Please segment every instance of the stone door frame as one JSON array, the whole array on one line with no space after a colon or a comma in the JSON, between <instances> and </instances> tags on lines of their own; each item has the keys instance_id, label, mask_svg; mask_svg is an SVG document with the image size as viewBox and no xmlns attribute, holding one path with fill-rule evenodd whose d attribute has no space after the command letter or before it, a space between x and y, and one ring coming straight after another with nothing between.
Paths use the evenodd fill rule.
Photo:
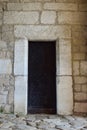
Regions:
<instances>
[{"instance_id":1,"label":"stone door frame","mask_svg":"<svg viewBox=\"0 0 87 130\"><path fill-rule=\"evenodd\" d=\"M66 40L65 42L63 39L59 41L58 37L57 39L52 39L56 41L56 97L57 103L56 101L57 110L57 114L64 115L69 115L73 113L73 97L72 80L72 70L71 53L71 43ZM16 113L20 113L27 114L27 106L28 90L27 92L28 86L28 46L29 42L28 38L20 38L15 41L14 58L14 67L15 83L14 100L14 112ZM47 39L45 40L49 41L51 40ZM40 40L39 38L37 41ZM34 40L36 39L31 39Z\"/></svg>"}]
</instances>

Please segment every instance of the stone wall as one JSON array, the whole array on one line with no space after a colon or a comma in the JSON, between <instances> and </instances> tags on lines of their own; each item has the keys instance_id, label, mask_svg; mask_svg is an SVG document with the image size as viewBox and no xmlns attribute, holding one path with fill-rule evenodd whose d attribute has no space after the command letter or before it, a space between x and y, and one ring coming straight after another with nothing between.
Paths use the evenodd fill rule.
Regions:
<instances>
[{"instance_id":1,"label":"stone wall","mask_svg":"<svg viewBox=\"0 0 87 130\"><path fill-rule=\"evenodd\" d=\"M72 71L74 98L74 104L73 109L74 113L87 113L87 0L0 0L0 110L2 105L4 111L7 112L13 112L14 104L14 77L15 79L14 72L14 46L15 40L21 37L26 37L29 39L33 39L33 36L37 41L37 37L36 33L38 33L38 38L40 39L42 34L43 39L45 38L46 41L46 34L45 32L46 30L48 35L47 38L49 38L55 34L54 38L59 37L59 42L63 41L63 43L67 41L71 43L72 52ZM68 72L70 68L69 69L69 65L66 69L66 72ZM61 68L62 73L65 68ZM67 43L67 47L68 49L68 45Z\"/></svg>"}]
</instances>

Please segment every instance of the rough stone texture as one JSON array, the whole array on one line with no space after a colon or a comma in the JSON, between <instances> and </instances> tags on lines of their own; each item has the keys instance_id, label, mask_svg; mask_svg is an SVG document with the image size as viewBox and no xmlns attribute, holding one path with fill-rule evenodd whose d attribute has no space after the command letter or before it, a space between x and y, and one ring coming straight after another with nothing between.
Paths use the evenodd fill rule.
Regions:
<instances>
[{"instance_id":1,"label":"rough stone texture","mask_svg":"<svg viewBox=\"0 0 87 130\"><path fill-rule=\"evenodd\" d=\"M86 23L87 19L87 13L80 12L76 13L78 12L59 12L58 14L58 18L59 24L76 24L87 25L87 21Z\"/></svg>"},{"instance_id":2,"label":"rough stone texture","mask_svg":"<svg viewBox=\"0 0 87 130\"><path fill-rule=\"evenodd\" d=\"M71 116L64 116L60 117L62 116L52 115L34 115L36 114L30 115L30 114L26 116L25 116L18 114L14 115L12 114L8 115L10 114L0 114L0 130L13 130L11 129L18 130L87 130L87 117L83 117Z\"/></svg>"},{"instance_id":3,"label":"rough stone texture","mask_svg":"<svg viewBox=\"0 0 87 130\"><path fill-rule=\"evenodd\" d=\"M87 11L87 4L80 4L79 6L79 10L82 11Z\"/></svg>"},{"instance_id":4,"label":"rough stone texture","mask_svg":"<svg viewBox=\"0 0 87 130\"><path fill-rule=\"evenodd\" d=\"M74 82L78 84L82 84L87 83L87 78L83 76L76 76L74 80Z\"/></svg>"},{"instance_id":5,"label":"rough stone texture","mask_svg":"<svg viewBox=\"0 0 87 130\"><path fill-rule=\"evenodd\" d=\"M0 59L0 74L11 74L12 72L12 65L10 59L6 60L4 59Z\"/></svg>"},{"instance_id":6,"label":"rough stone texture","mask_svg":"<svg viewBox=\"0 0 87 130\"><path fill-rule=\"evenodd\" d=\"M69 11L68 10L72 11L76 11L77 9L77 4L65 3L45 3L44 5L44 9L49 10L54 10L58 11L60 10L67 11L65 10Z\"/></svg>"},{"instance_id":7,"label":"rough stone texture","mask_svg":"<svg viewBox=\"0 0 87 130\"><path fill-rule=\"evenodd\" d=\"M15 93L14 98L14 112L17 113L22 113L27 114L27 76L17 76L15 79L15 90L14 95Z\"/></svg>"},{"instance_id":8,"label":"rough stone texture","mask_svg":"<svg viewBox=\"0 0 87 130\"><path fill-rule=\"evenodd\" d=\"M59 70L59 74L57 75L72 75L72 71L71 67L72 69L71 56L71 40L61 39L59 41L59 66L60 66Z\"/></svg>"},{"instance_id":9,"label":"rough stone texture","mask_svg":"<svg viewBox=\"0 0 87 130\"><path fill-rule=\"evenodd\" d=\"M42 11L41 18L41 23L44 24L55 24L56 20L56 12L54 11L44 11L43 13Z\"/></svg>"},{"instance_id":10,"label":"rough stone texture","mask_svg":"<svg viewBox=\"0 0 87 130\"><path fill-rule=\"evenodd\" d=\"M49 26L51 25L48 26L44 25L46 26L41 25L43 26L39 25L36 26L32 25L28 26L30 25L25 26L21 25L23 26L19 25L16 25L18 26L15 26L15 35L17 38L26 37L31 40L33 39L34 40L38 40L39 39L40 40L51 39L49 40L53 39L57 39L58 37L63 38L70 38L71 36L71 30L70 26L66 26L64 25L60 26L62 25L54 26Z\"/></svg>"},{"instance_id":11,"label":"rough stone texture","mask_svg":"<svg viewBox=\"0 0 87 130\"><path fill-rule=\"evenodd\" d=\"M87 61L82 61L80 65L81 69L80 67L81 73L83 75L87 75Z\"/></svg>"},{"instance_id":12,"label":"rough stone texture","mask_svg":"<svg viewBox=\"0 0 87 130\"><path fill-rule=\"evenodd\" d=\"M15 45L15 49L14 62L14 75L27 75L28 73L28 66L27 68L28 64L28 42L27 44L28 41L24 39L20 40L16 40Z\"/></svg>"},{"instance_id":13,"label":"rough stone texture","mask_svg":"<svg viewBox=\"0 0 87 130\"><path fill-rule=\"evenodd\" d=\"M8 3L7 5L7 9L11 11L23 11L21 10L27 11L36 10L41 11L42 9L42 4L40 3Z\"/></svg>"},{"instance_id":14,"label":"rough stone texture","mask_svg":"<svg viewBox=\"0 0 87 130\"><path fill-rule=\"evenodd\" d=\"M78 61L74 61L73 64L73 74L75 75L79 75L80 71L79 73L80 66L80 63Z\"/></svg>"},{"instance_id":15,"label":"rough stone texture","mask_svg":"<svg viewBox=\"0 0 87 130\"><path fill-rule=\"evenodd\" d=\"M76 114L77 112L82 113L87 113L87 102L86 104L87 99L86 99L85 95L87 95L87 69L86 65L87 59L87 0L0 0L0 60L1 71L5 69L6 69L7 65L4 64L4 68L1 68L2 67L2 62L8 61L9 60L11 65L11 69L9 74L1 74L0 72L0 96L2 97L3 101L0 100L1 102L5 101L3 102L5 103L0 103L0 107L3 107L5 112L13 112L14 108L14 88L15 84L14 81L15 77L14 68L14 55L15 41L19 40L20 42L19 38L23 38L26 37L28 42L28 40L55 40L57 44L56 47L57 52L56 53L57 77L58 79L60 74L61 75L67 78L67 76L71 76L73 80L73 96L74 105L73 110ZM16 66L16 72L20 73L19 72L19 70ZM57 128L49 128L49 130L54 130ZM64 82L64 86L67 81L62 81ZM60 52L64 53L62 54L58 53ZM40 124L40 128L42 129L42 127ZM78 95L82 95L81 97ZM11 128L7 128L9 129L11 130ZM69 128L69 130L73 130L71 129ZM61 95L63 95L62 92ZM19 65L20 67L20 62ZM71 69L72 66L72 71ZM7 69L6 72L8 71ZM19 75L22 73L18 74ZM6 96L7 98L4 97ZM59 105L60 106L61 102ZM43 126L44 128L44 123ZM15 129L17 128L12 128ZM48 126L47 129L48 130Z\"/></svg>"},{"instance_id":16,"label":"rough stone texture","mask_svg":"<svg viewBox=\"0 0 87 130\"><path fill-rule=\"evenodd\" d=\"M10 24L38 24L39 23L38 19L39 21L39 13L37 12L21 12L13 11L15 12L11 11L7 11L9 12L4 12L4 24L7 24L5 23Z\"/></svg>"},{"instance_id":17,"label":"rough stone texture","mask_svg":"<svg viewBox=\"0 0 87 130\"><path fill-rule=\"evenodd\" d=\"M83 103L85 102L81 103L75 103L75 109L74 107L76 113L77 112L87 113L87 103Z\"/></svg>"},{"instance_id":18,"label":"rough stone texture","mask_svg":"<svg viewBox=\"0 0 87 130\"><path fill-rule=\"evenodd\" d=\"M66 115L74 113L73 112L73 96L72 81L72 77L70 76L62 76L58 78L57 79L57 94L58 92L57 99L58 104L59 103L57 107L57 110L59 114L63 114Z\"/></svg>"},{"instance_id":19,"label":"rough stone texture","mask_svg":"<svg viewBox=\"0 0 87 130\"><path fill-rule=\"evenodd\" d=\"M2 25L2 13L0 11L0 25Z\"/></svg>"}]
</instances>

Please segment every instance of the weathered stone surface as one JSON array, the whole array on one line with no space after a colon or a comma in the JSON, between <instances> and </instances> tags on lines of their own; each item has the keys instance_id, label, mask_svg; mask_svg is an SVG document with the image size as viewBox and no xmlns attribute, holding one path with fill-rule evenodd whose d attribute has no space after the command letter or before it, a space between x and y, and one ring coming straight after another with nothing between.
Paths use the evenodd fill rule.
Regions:
<instances>
[{"instance_id":1,"label":"weathered stone surface","mask_svg":"<svg viewBox=\"0 0 87 130\"><path fill-rule=\"evenodd\" d=\"M60 39L59 42L59 67L60 65L59 70L57 74L60 75L72 75L72 69L71 56L71 40L64 39Z\"/></svg>"},{"instance_id":2,"label":"weathered stone surface","mask_svg":"<svg viewBox=\"0 0 87 130\"><path fill-rule=\"evenodd\" d=\"M61 10L65 11L65 10L69 11L68 10L72 11L70 10L75 11L76 11L78 7L77 4L72 4L74 3L70 4L72 3L45 3L44 5L44 9L49 10L57 10L57 11Z\"/></svg>"},{"instance_id":3,"label":"weathered stone surface","mask_svg":"<svg viewBox=\"0 0 87 130\"><path fill-rule=\"evenodd\" d=\"M59 12L58 14L58 18L59 24L76 24L87 25L87 21L86 23L87 19L87 13L79 12Z\"/></svg>"},{"instance_id":4,"label":"weathered stone surface","mask_svg":"<svg viewBox=\"0 0 87 130\"><path fill-rule=\"evenodd\" d=\"M57 77L57 100L58 104L57 108L58 114L64 115L62 114L66 115L69 114L67 115L72 114L73 110L73 96L72 81L72 77L70 76L60 76L62 77Z\"/></svg>"},{"instance_id":5,"label":"weathered stone surface","mask_svg":"<svg viewBox=\"0 0 87 130\"><path fill-rule=\"evenodd\" d=\"M48 130L86 130L87 126L87 118L85 117L69 116L62 116L62 117L58 115L59 116L55 115L34 115L33 116L29 114L30 115L25 116L27 117L21 115L21 117L18 113L16 116L12 114L8 115L9 114L0 114L0 130L43 130L41 129ZM33 122L32 117L36 119ZM34 123L35 125L35 126L33 125ZM38 117L40 116L40 118Z\"/></svg>"},{"instance_id":6,"label":"weathered stone surface","mask_svg":"<svg viewBox=\"0 0 87 130\"><path fill-rule=\"evenodd\" d=\"M27 76L17 76L15 79L15 86L14 99L14 112L17 113L27 114Z\"/></svg>"},{"instance_id":7,"label":"weathered stone surface","mask_svg":"<svg viewBox=\"0 0 87 130\"><path fill-rule=\"evenodd\" d=\"M80 73L80 65L79 61L74 61L73 64L73 74L75 75L79 75Z\"/></svg>"},{"instance_id":8,"label":"weathered stone surface","mask_svg":"<svg viewBox=\"0 0 87 130\"><path fill-rule=\"evenodd\" d=\"M87 77L81 76L78 76L74 77L74 82L78 84L82 84L87 83Z\"/></svg>"},{"instance_id":9,"label":"weathered stone surface","mask_svg":"<svg viewBox=\"0 0 87 130\"><path fill-rule=\"evenodd\" d=\"M15 43L15 52L14 59L15 57L14 62L14 75L27 75L28 71L28 43L27 39L19 39L21 40L16 40Z\"/></svg>"},{"instance_id":10,"label":"weathered stone surface","mask_svg":"<svg viewBox=\"0 0 87 130\"><path fill-rule=\"evenodd\" d=\"M87 114L87 103L75 103L75 106L74 111L77 112L86 112Z\"/></svg>"},{"instance_id":11,"label":"weathered stone surface","mask_svg":"<svg viewBox=\"0 0 87 130\"><path fill-rule=\"evenodd\" d=\"M79 53L81 52L77 53L74 53L73 55L73 59L76 60L85 60L86 56L85 53Z\"/></svg>"},{"instance_id":12,"label":"weathered stone surface","mask_svg":"<svg viewBox=\"0 0 87 130\"><path fill-rule=\"evenodd\" d=\"M2 25L2 13L0 11L0 25Z\"/></svg>"},{"instance_id":13,"label":"weathered stone surface","mask_svg":"<svg viewBox=\"0 0 87 130\"><path fill-rule=\"evenodd\" d=\"M10 59L0 59L0 74L11 74L12 72L12 64Z\"/></svg>"},{"instance_id":14,"label":"weathered stone surface","mask_svg":"<svg viewBox=\"0 0 87 130\"><path fill-rule=\"evenodd\" d=\"M87 4L80 4L79 6L79 10L82 11L87 11Z\"/></svg>"},{"instance_id":15,"label":"weathered stone surface","mask_svg":"<svg viewBox=\"0 0 87 130\"><path fill-rule=\"evenodd\" d=\"M7 91L6 93L4 92L3 91L1 95L0 93L0 104L6 104L7 102Z\"/></svg>"},{"instance_id":16,"label":"weathered stone surface","mask_svg":"<svg viewBox=\"0 0 87 130\"><path fill-rule=\"evenodd\" d=\"M56 22L56 12L54 11L44 11L43 13L42 11L41 18L41 23L44 24L55 24Z\"/></svg>"},{"instance_id":17,"label":"weathered stone surface","mask_svg":"<svg viewBox=\"0 0 87 130\"><path fill-rule=\"evenodd\" d=\"M26 11L39 10L39 11L42 10L42 4L37 2L38 3L8 3L7 5L7 9L11 11L24 11L22 10Z\"/></svg>"},{"instance_id":18,"label":"weathered stone surface","mask_svg":"<svg viewBox=\"0 0 87 130\"><path fill-rule=\"evenodd\" d=\"M39 23L38 19L39 21L39 13L37 12L32 11L34 12L23 12L11 11L7 11L9 12L4 12L4 24L7 24L5 23L10 24L37 24Z\"/></svg>"},{"instance_id":19,"label":"weathered stone surface","mask_svg":"<svg viewBox=\"0 0 87 130\"><path fill-rule=\"evenodd\" d=\"M12 25L8 25L6 24L5 26L5 23L2 27L2 39L7 42L11 42L14 41L14 27Z\"/></svg>"},{"instance_id":20,"label":"weathered stone surface","mask_svg":"<svg viewBox=\"0 0 87 130\"><path fill-rule=\"evenodd\" d=\"M28 26L30 25L25 26L17 25L19 26L15 26L15 36L19 38L21 37L25 37L24 36L31 40L33 39L34 40L40 40L51 39L49 40L54 39L61 37L59 38L70 38L71 36L71 30L70 26L61 25L63 26L60 25L56 26L50 26L44 25L46 26L39 26L41 25L35 26L32 25Z\"/></svg>"},{"instance_id":21,"label":"weathered stone surface","mask_svg":"<svg viewBox=\"0 0 87 130\"><path fill-rule=\"evenodd\" d=\"M3 41L0 40L0 49L7 49L7 43Z\"/></svg>"},{"instance_id":22,"label":"weathered stone surface","mask_svg":"<svg viewBox=\"0 0 87 130\"><path fill-rule=\"evenodd\" d=\"M76 0L55 0L58 2L70 3L75 3Z\"/></svg>"},{"instance_id":23,"label":"weathered stone surface","mask_svg":"<svg viewBox=\"0 0 87 130\"><path fill-rule=\"evenodd\" d=\"M87 75L87 61L81 61L80 65L81 69L80 67L81 75Z\"/></svg>"},{"instance_id":24,"label":"weathered stone surface","mask_svg":"<svg viewBox=\"0 0 87 130\"><path fill-rule=\"evenodd\" d=\"M75 100L78 101L86 101L87 99L87 93L83 93L79 92L81 93L75 93Z\"/></svg>"}]
</instances>

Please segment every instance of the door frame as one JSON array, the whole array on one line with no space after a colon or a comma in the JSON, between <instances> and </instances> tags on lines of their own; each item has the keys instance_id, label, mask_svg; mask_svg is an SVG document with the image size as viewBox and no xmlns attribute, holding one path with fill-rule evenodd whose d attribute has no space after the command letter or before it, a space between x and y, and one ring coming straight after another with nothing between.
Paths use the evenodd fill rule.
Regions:
<instances>
[{"instance_id":1,"label":"door frame","mask_svg":"<svg viewBox=\"0 0 87 130\"><path fill-rule=\"evenodd\" d=\"M57 114L64 115L69 115L73 113L73 97L72 80L72 67L71 44L71 40L69 39L54 39L52 40L56 40L56 96ZM28 40L27 38L19 38L21 39L16 39L15 43L14 56L14 69L15 83L14 100L14 113L20 113L27 114L27 98L28 90L27 92L28 84L28 43L29 45ZM50 41L48 38L47 41ZM36 41L35 38L34 40Z\"/></svg>"}]
</instances>

